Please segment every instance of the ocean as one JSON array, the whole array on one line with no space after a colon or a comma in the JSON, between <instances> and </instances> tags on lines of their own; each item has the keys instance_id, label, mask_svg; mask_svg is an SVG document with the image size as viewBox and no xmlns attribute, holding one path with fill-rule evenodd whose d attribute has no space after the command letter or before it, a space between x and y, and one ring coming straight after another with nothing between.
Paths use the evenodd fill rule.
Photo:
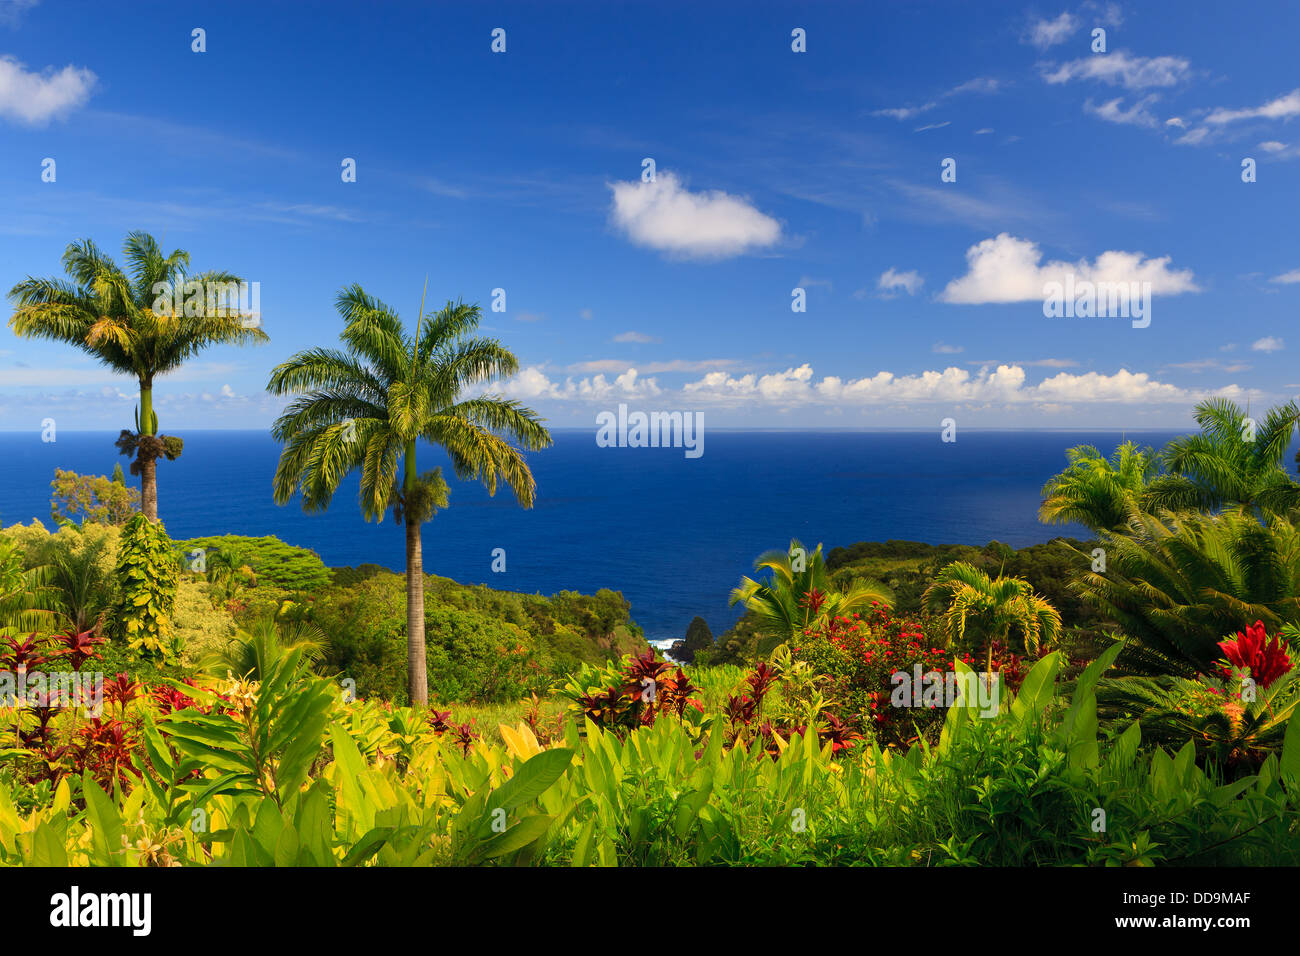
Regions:
<instances>
[{"instance_id":1,"label":"ocean","mask_svg":"<svg viewBox=\"0 0 1300 956\"><path fill-rule=\"evenodd\" d=\"M553 447L528 455L538 486L536 506L524 511L504 488L491 498L479 484L455 481L444 456L426 446L421 449L420 470L442 465L451 488L450 506L424 527L425 570L464 582L523 592L621 590L631 603L633 617L652 640L680 639L693 616L701 615L718 635L740 615L726 599L759 554L798 538L809 547L891 539L982 545L994 539L1019 547L1063 535L1086 536L1082 527L1041 525L1036 516L1042 484L1065 466L1065 448L1087 442L1108 454L1126 437L1118 432L963 430L951 444L932 431L708 431L700 458L688 459L680 448L601 448L590 430L555 430ZM316 551L331 566L374 563L401 570L404 559L403 531L388 518L381 524L365 523L357 505L357 478L351 477L324 514L305 515L297 501L278 507L271 498L279 447L266 432L186 431L183 457L159 463L159 514L173 538L225 533L273 536ZM109 475L118 457L111 433L58 433L55 443L44 443L36 431L0 433L0 525L49 519L50 484L55 468ZM1159 448L1174 432L1129 433L1128 438ZM505 549L505 572L492 572L493 550Z\"/></svg>"}]
</instances>

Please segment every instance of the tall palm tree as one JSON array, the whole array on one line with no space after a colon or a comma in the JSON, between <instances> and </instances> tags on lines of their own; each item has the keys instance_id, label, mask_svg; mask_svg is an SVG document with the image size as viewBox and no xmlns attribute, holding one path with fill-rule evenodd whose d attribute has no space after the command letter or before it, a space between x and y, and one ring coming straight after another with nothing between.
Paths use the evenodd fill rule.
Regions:
<instances>
[{"instance_id":1,"label":"tall palm tree","mask_svg":"<svg viewBox=\"0 0 1300 956\"><path fill-rule=\"evenodd\" d=\"M1251 422L1241 407L1226 399L1214 398L1196 405L1195 418L1202 432L1172 440L1160 454L1167 474L1151 483L1147 497L1148 510L1208 510L1243 505L1262 519L1269 514L1286 514L1300 507L1300 485L1289 476L1281 463L1300 419L1300 408L1293 402L1270 409L1261 422Z\"/></svg>"},{"instance_id":2,"label":"tall palm tree","mask_svg":"<svg viewBox=\"0 0 1300 956\"><path fill-rule=\"evenodd\" d=\"M1033 653L1041 646L1055 643L1062 632L1061 616L1048 601L1034 592L1031 584L1021 578L1000 576L995 579L969 563L957 561L944 567L923 594L923 600L929 609L941 613L940 628L950 644L964 642L969 631L974 631L988 646L990 673L992 668L992 644L996 641L1006 645L1013 633L1019 634L1026 652Z\"/></svg>"},{"instance_id":3,"label":"tall palm tree","mask_svg":"<svg viewBox=\"0 0 1300 956\"><path fill-rule=\"evenodd\" d=\"M503 480L523 507L532 507L536 484L521 451L510 443L511 438L528 451L548 447L552 439L535 412L517 402L497 395L462 396L471 387L515 373L518 359L497 340L472 336L482 318L479 307L456 302L425 318L422 306L414 336L407 334L397 314L355 284L340 292L336 304L345 325L340 337L345 349L310 349L299 353L273 370L267 389L277 395L298 395L272 427L275 438L285 445L274 480L275 500L282 504L299 491L305 511L326 509L346 474L360 469L360 504L366 520L380 520L390 505L406 532L408 687L411 703L422 707L428 700L425 639L424 578L420 525L447 503L447 488L439 469L421 474L416 463L417 444L422 440L445 450L459 479L480 479L492 495Z\"/></svg>"},{"instance_id":4,"label":"tall palm tree","mask_svg":"<svg viewBox=\"0 0 1300 956\"><path fill-rule=\"evenodd\" d=\"M69 279L26 277L8 293L16 306L9 325L18 336L56 340L74 345L112 370L137 378L140 396L135 432L123 429L117 443L121 453L134 456L130 470L141 477L143 513L152 521L157 521L156 461L160 456L172 460L182 452L182 439L158 434L158 422L152 401L155 378L175 370L206 347L264 341L268 338L260 328L248 327L223 298L209 298L206 290L240 284L241 279L225 271L188 275L189 253L178 249L164 256L156 238L138 230L128 235L122 249L133 274L129 277L88 238L69 244L61 260ZM160 298L171 299L163 290L183 289L195 282L202 293L189 299L179 315L174 308L155 310Z\"/></svg>"},{"instance_id":5,"label":"tall palm tree","mask_svg":"<svg viewBox=\"0 0 1300 956\"><path fill-rule=\"evenodd\" d=\"M1099 539L1108 559L1105 573L1085 572L1071 584L1084 600L1116 623L1129 641L1116 663L1130 673L1175 675L1189 678L1211 672L1222 655L1217 642L1259 620L1271 631L1285 624L1300 624L1300 529L1284 518L1272 517L1265 526L1243 509L1238 509L1212 515L1166 513L1140 518L1126 534L1104 532Z\"/></svg>"},{"instance_id":6,"label":"tall palm tree","mask_svg":"<svg viewBox=\"0 0 1300 956\"><path fill-rule=\"evenodd\" d=\"M1141 448L1132 441L1121 444L1108 459L1090 444L1066 449L1068 467L1045 484L1042 490L1044 500L1039 511L1039 520L1048 523L1072 522L1084 525L1094 532L1123 529L1133 517L1142 513L1148 484L1158 474L1158 460L1153 448Z\"/></svg>"},{"instance_id":7,"label":"tall palm tree","mask_svg":"<svg viewBox=\"0 0 1300 956\"><path fill-rule=\"evenodd\" d=\"M755 571L769 571L769 578L765 584L743 576L740 586L731 591L729 604L742 603L756 616L759 629L784 641L796 638L807 628L830 617L851 613L875 603L892 606L895 596L886 586L875 581L854 580L847 591L836 590L826 567L821 544L810 555L797 539L791 541L788 551L771 550L755 560Z\"/></svg>"}]
</instances>

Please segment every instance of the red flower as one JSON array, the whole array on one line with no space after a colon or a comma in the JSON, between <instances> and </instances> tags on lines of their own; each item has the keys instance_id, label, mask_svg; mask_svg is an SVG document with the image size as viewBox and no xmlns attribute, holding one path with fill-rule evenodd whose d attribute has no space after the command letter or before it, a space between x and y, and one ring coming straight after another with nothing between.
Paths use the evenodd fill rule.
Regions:
<instances>
[{"instance_id":1,"label":"red flower","mask_svg":"<svg viewBox=\"0 0 1300 956\"><path fill-rule=\"evenodd\" d=\"M1251 676L1260 688L1266 688L1283 675L1291 670L1292 662L1279 633L1270 642L1262 621L1256 621L1254 625L1247 627L1244 633L1238 632L1236 640L1225 640L1218 644L1228 660L1238 668L1249 668Z\"/></svg>"}]
</instances>

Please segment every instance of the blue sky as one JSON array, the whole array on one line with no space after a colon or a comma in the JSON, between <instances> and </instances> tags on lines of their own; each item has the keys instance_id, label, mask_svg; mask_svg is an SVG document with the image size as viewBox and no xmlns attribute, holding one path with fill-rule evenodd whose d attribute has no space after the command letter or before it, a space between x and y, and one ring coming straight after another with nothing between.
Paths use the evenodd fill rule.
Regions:
<instances>
[{"instance_id":1,"label":"blue sky","mask_svg":"<svg viewBox=\"0 0 1300 956\"><path fill-rule=\"evenodd\" d=\"M270 368L298 349L336 342L335 293L355 281L415 320L426 275L431 303L461 297L485 306L484 326L519 354L522 372L498 387L534 406L557 427L592 427L601 409L699 410L710 427L936 427L948 415L971 427L1185 427L1196 400L1219 393L1256 406L1289 400L1300 388L1292 326L1300 300L1300 73L1294 65L1300 6L1264 3L1231 13L1214 4L629 4L290 4L64 3L0 0L0 285L59 272L63 247L83 236L116 253L127 231L142 228L191 253L195 268L226 268L258 283L268 346L212 350L155 388L162 428L266 428L281 406L263 391ZM0 329L0 428L114 429L130 424L135 390L67 346L19 340ZM1045 318L1042 286L1068 272L1083 280L1152 282L1151 325L1134 329L1127 318ZM506 312L488 312L495 288L506 290ZM342 160L356 159L357 182L342 182ZM192 29L206 30L206 52L192 52ZM505 29L506 52L491 52L493 29ZM56 182L41 181L44 158L56 160ZM944 159L956 160L956 182L940 180ZM791 312L793 289L805 290L806 312ZM1092 52L1094 29L1105 29L1106 53ZM1242 182L1243 159L1255 160L1256 182ZM792 51L793 29L805 30L806 52ZM654 182L642 181L644 158L655 160Z\"/></svg>"}]
</instances>

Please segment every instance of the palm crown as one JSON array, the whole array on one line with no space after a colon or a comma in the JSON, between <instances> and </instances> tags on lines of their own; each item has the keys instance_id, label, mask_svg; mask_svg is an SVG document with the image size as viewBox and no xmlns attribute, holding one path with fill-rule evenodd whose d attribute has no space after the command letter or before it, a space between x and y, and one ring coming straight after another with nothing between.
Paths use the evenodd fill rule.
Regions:
<instances>
[{"instance_id":1,"label":"palm crown","mask_svg":"<svg viewBox=\"0 0 1300 956\"><path fill-rule=\"evenodd\" d=\"M1300 486L1286 474L1281 464L1300 418L1300 409L1294 401L1269 410L1262 422L1253 422L1237 404L1219 397L1198 404L1195 415L1202 432L1173 440L1161 453L1168 475L1153 482L1147 496L1149 509L1212 509L1241 504L1259 513L1284 514L1300 506Z\"/></svg>"},{"instance_id":2,"label":"palm crown","mask_svg":"<svg viewBox=\"0 0 1300 956\"><path fill-rule=\"evenodd\" d=\"M386 509L423 484L415 470L415 445L421 439L444 448L459 478L482 480L492 495L503 480L526 508L533 503L536 485L521 453L502 433L531 451L550 445L550 436L534 412L515 401L489 394L461 399L462 392L478 383L515 373L518 359L496 340L470 337L482 317L479 307L452 302L420 324L414 337L406 334L396 313L355 284L338 295L337 308L346 325L340 337L348 350L312 349L297 354L273 370L268 388L273 394L299 394L273 426L273 436L286 445L275 476L275 499L282 504L299 491L306 511L325 509L346 473L361 469L361 509L368 520L379 520ZM405 457L403 481L397 482L398 454ZM430 501L420 518L427 519Z\"/></svg>"},{"instance_id":3,"label":"palm crown","mask_svg":"<svg viewBox=\"0 0 1300 956\"><path fill-rule=\"evenodd\" d=\"M854 580L845 591L836 588L826 567L821 544L810 555L798 540L792 540L788 551L775 550L764 553L755 561L755 571L769 571L769 579L765 584L743 576L740 586L731 591L730 604L743 603L755 616L761 630L788 640L828 616L842 615L870 607L874 603L892 606L895 597L885 585L869 580Z\"/></svg>"}]
</instances>

